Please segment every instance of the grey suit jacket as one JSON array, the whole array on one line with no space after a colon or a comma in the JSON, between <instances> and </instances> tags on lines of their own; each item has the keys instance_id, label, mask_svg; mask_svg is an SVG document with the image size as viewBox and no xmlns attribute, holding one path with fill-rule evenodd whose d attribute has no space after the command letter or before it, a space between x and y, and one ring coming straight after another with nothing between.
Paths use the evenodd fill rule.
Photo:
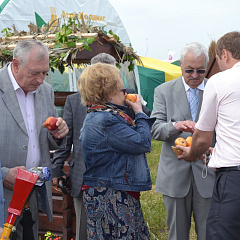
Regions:
<instances>
[{"instance_id":1,"label":"grey suit jacket","mask_svg":"<svg viewBox=\"0 0 240 240\"><path fill-rule=\"evenodd\" d=\"M67 98L64 109L64 113L63 118L66 122L69 128L69 132L67 136L67 145L65 149L60 149L55 152L53 161L54 163L53 176L58 177L63 175L62 171L64 162L69 156L71 152L72 144L73 146L73 153L72 157L68 162L70 170L69 174L71 185L71 195L75 198L79 196L82 187L83 179L83 174L85 171L85 165L81 149L81 146L79 138L81 129L87 112L87 107L82 105L80 99L80 92L69 95Z\"/></svg>"},{"instance_id":2,"label":"grey suit jacket","mask_svg":"<svg viewBox=\"0 0 240 240\"><path fill-rule=\"evenodd\" d=\"M4 181L10 168L23 165L26 166L27 151L28 145L28 134L17 98L7 71L7 66L6 66L0 70L0 143L0 160L2 165L1 169ZM58 147L46 128L43 128L42 125L49 116L57 116L57 111L54 105L54 93L52 87L47 83L45 82L38 87L35 96L35 108L37 132L40 144L41 162L42 166L45 166L51 169L51 166L49 150L57 149ZM30 207L32 210L34 220L38 218L38 207L46 212L50 221L52 221L52 190L51 181L46 182L47 194L45 197L46 202L43 201L45 210L40 208L43 205L37 206L36 201L36 196L33 195L34 200L30 200ZM7 210L12 197L12 191L4 188L5 206L5 221L8 215ZM61 141L64 145L65 141Z\"/></svg>"},{"instance_id":3,"label":"grey suit jacket","mask_svg":"<svg viewBox=\"0 0 240 240\"><path fill-rule=\"evenodd\" d=\"M208 173L206 178L202 177L203 162L200 159L195 162L188 162L184 160L178 160L171 147L175 145L175 139L179 137L183 137L186 139L191 133L177 131L173 125L171 119L175 119L177 121L192 120L189 106L184 86L182 80L182 76L179 78L163 84L155 88L153 110L151 116L157 118L152 127L152 133L153 139L163 141L157 175L156 186L156 191L168 196L177 198L186 196L192 182L191 178L193 174L198 191L203 198L208 198L212 196L214 182L215 180L215 172L208 168ZM199 99L199 105L195 121L199 120L198 119L202 101L203 92L200 90Z\"/></svg>"}]
</instances>

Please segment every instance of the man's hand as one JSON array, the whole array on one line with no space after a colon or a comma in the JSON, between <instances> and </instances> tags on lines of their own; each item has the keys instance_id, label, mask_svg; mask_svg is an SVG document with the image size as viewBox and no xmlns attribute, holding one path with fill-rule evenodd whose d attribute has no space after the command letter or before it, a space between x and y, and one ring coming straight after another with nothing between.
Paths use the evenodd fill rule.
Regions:
<instances>
[{"instance_id":1,"label":"man's hand","mask_svg":"<svg viewBox=\"0 0 240 240\"><path fill-rule=\"evenodd\" d=\"M202 154L202 155L198 157L193 157L195 156L191 155L190 150L191 147L185 147L177 145L176 148L183 151L182 154L177 156L177 157L179 160L183 159L190 162L195 161L198 159L201 159L205 164L206 159L205 154ZM210 155L211 152L212 154L213 148L210 147L208 151L205 153L208 155Z\"/></svg>"},{"instance_id":2,"label":"man's hand","mask_svg":"<svg viewBox=\"0 0 240 240\"><path fill-rule=\"evenodd\" d=\"M180 146L176 146L178 150L179 149L183 151L183 152L179 157L178 155L178 159L184 159L187 161L195 161L198 159L203 159L202 155L208 151L211 144L213 135L213 131L202 131L198 129L197 128L194 132L192 139L192 144L190 148L185 148Z\"/></svg>"},{"instance_id":3,"label":"man's hand","mask_svg":"<svg viewBox=\"0 0 240 240\"><path fill-rule=\"evenodd\" d=\"M202 155L204 156L200 159L202 159L204 164L208 165L208 161L209 162L214 148L213 147L209 147L209 148L206 152L206 153Z\"/></svg>"},{"instance_id":4,"label":"man's hand","mask_svg":"<svg viewBox=\"0 0 240 240\"><path fill-rule=\"evenodd\" d=\"M67 125L65 121L60 117L58 117L57 120L56 124L57 128L58 129L52 130L48 130L54 138L58 139L62 139L63 138L68 134L69 130ZM43 123L42 127L46 128L46 123Z\"/></svg>"},{"instance_id":5,"label":"man's hand","mask_svg":"<svg viewBox=\"0 0 240 240\"><path fill-rule=\"evenodd\" d=\"M187 120L185 121L179 121L174 124L174 127L179 131L189 132L193 133L195 130L195 124L197 124L193 121Z\"/></svg>"},{"instance_id":6,"label":"man's hand","mask_svg":"<svg viewBox=\"0 0 240 240\"><path fill-rule=\"evenodd\" d=\"M13 190L16 178L17 173L17 169L19 168L25 170L26 170L26 167L24 166L16 166L18 167L10 168L8 174L3 182L3 186L8 189L11 190Z\"/></svg>"},{"instance_id":7,"label":"man's hand","mask_svg":"<svg viewBox=\"0 0 240 240\"><path fill-rule=\"evenodd\" d=\"M176 145L176 148L180 150L182 150L182 154L177 156L177 157L179 160L183 159L190 162L195 161L198 159L190 155L190 148L192 147L185 147L178 145Z\"/></svg>"}]
</instances>

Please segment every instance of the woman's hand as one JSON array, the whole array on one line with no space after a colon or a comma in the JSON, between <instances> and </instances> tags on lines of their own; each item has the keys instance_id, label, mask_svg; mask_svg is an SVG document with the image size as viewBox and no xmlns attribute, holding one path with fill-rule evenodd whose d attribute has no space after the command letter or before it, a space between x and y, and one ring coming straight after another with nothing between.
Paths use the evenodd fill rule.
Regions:
<instances>
[{"instance_id":1,"label":"woman's hand","mask_svg":"<svg viewBox=\"0 0 240 240\"><path fill-rule=\"evenodd\" d=\"M137 96L137 98L135 102L134 103L126 99L126 103L130 106L131 106L135 114L138 112L142 112L143 111L142 109L142 105L141 101L140 96L136 94Z\"/></svg>"}]
</instances>

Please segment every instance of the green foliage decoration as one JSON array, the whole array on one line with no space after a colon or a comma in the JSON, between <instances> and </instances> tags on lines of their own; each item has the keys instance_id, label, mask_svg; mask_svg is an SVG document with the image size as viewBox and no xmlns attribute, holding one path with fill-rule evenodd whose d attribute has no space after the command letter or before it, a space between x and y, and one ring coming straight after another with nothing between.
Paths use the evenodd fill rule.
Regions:
<instances>
[{"instance_id":1,"label":"green foliage decoration","mask_svg":"<svg viewBox=\"0 0 240 240\"><path fill-rule=\"evenodd\" d=\"M1 32L1 33L5 34L6 37L9 37L13 35L14 33L11 32L12 29L7 27L8 28L4 28Z\"/></svg>"},{"instance_id":2,"label":"green foliage decoration","mask_svg":"<svg viewBox=\"0 0 240 240\"><path fill-rule=\"evenodd\" d=\"M113 45L120 59L116 66L121 69L120 63L128 62L128 70L133 71L135 66L134 59L141 63L139 56L135 53L132 47L127 47L122 44L119 37L111 30L107 33L102 26L99 27L86 24L82 17L81 21L76 17L73 18L69 18L67 22L66 20L61 26L56 27L54 39L48 39L48 34L51 34L50 30L53 25L53 22L49 25L45 29L34 28L34 24L31 23L30 31L33 35L30 36L36 38L39 36L37 35L43 35L47 37L41 42L54 45L49 49L49 60L50 68L54 73L54 69L58 69L62 74L65 70L65 67L69 65L71 66L73 61L76 57L78 51L86 50L92 52L91 46L94 42L99 40L92 37L88 37L81 36L85 33L97 33L99 37L102 37L108 41L112 45ZM4 47L8 46L8 44L14 44L14 42L10 40L12 36L26 36L27 32L22 31L20 33L16 31L15 26L13 34L12 29L7 27L0 32L6 36L0 39L1 44L0 47L0 62L3 65L12 60L13 55L12 52L14 51ZM32 29L36 29L37 32L32 32ZM16 39L15 42L16 45Z\"/></svg>"}]
</instances>

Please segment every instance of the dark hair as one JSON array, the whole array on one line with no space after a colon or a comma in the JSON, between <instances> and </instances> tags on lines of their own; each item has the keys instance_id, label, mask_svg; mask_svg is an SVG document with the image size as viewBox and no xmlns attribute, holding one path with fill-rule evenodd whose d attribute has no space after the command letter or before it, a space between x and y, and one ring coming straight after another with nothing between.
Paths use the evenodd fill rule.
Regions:
<instances>
[{"instance_id":1,"label":"dark hair","mask_svg":"<svg viewBox=\"0 0 240 240\"><path fill-rule=\"evenodd\" d=\"M224 49L230 52L231 53L233 58L239 60L240 60L240 32L238 31L233 31L235 32L230 32L221 37L217 42L216 47L216 53L219 57L221 60L222 50Z\"/></svg>"}]
</instances>

